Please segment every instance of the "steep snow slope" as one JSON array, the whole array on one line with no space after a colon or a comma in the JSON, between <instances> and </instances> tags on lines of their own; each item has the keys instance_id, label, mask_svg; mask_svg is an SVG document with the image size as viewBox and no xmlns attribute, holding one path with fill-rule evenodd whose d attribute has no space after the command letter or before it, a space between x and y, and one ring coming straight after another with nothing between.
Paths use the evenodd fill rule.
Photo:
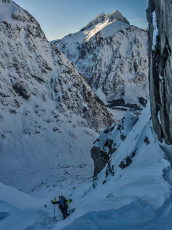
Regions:
<instances>
[{"instance_id":1,"label":"steep snow slope","mask_svg":"<svg viewBox=\"0 0 172 230\"><path fill-rule=\"evenodd\" d=\"M122 16L120 12L116 10L111 14L101 14L80 31L74 34L69 35L60 40L52 41L52 43L56 45L76 67L97 94L105 103L110 102L114 105L137 104L140 108L144 103L144 99L148 99L148 67L147 44L147 33L146 31L130 25L126 19ZM114 101L119 99L123 99L120 101Z\"/></svg>"},{"instance_id":2,"label":"steep snow slope","mask_svg":"<svg viewBox=\"0 0 172 230\"><path fill-rule=\"evenodd\" d=\"M91 145L97 131L111 124L112 119L108 112L99 98L95 95L82 77L74 67L57 48L49 44L36 20L27 12L22 9L12 1L4 1L0 0L0 47L1 51L0 56L0 160L0 180L8 184L16 185L20 184L20 180L28 179L30 185L34 186L34 180L36 180L35 185L39 183L31 173L38 174L41 170L42 180L51 176L50 168L56 170L57 177L54 183L59 179L58 169L62 167L68 167L69 163L74 170L78 166L81 170L81 175L86 175L85 171L92 172L92 165L88 153L88 149ZM84 164L85 170L80 168ZM30 179L33 178L33 185ZM32 189L28 185L28 189ZM40 177L38 177L40 183Z\"/></svg>"},{"instance_id":3,"label":"steep snow slope","mask_svg":"<svg viewBox=\"0 0 172 230\"><path fill-rule=\"evenodd\" d=\"M93 230L93 229L106 230L119 229L124 230L128 229L135 230L161 229L171 230L171 217L172 213L171 190L172 177L171 166L166 154L163 150L156 137L152 128L152 123L150 119L150 110L148 105L137 122L134 116L128 112L125 117L118 126L112 127L101 134L95 145L107 153L110 157L109 162L105 168L98 174L94 181L94 186L84 182L75 192L70 190L61 190L66 197L72 196L73 201L70 208L76 208L76 211L65 220L61 221L61 215L58 209L56 209L57 221L53 221L53 207L49 202L53 195L60 194L59 188L55 188L55 190L47 193L44 199L37 199L29 197L18 191L0 184L0 190L1 204L4 211L0 210L0 215L3 219L0 222L0 229L16 230L25 229L31 229L35 230L48 229L58 230L62 229L69 230L76 229ZM172 151L171 147L163 145L163 149L168 149L168 152ZM112 146L117 148L109 155L109 150ZM13 191L15 201L9 197ZM42 187L38 193L42 195ZM25 205L20 201L25 199ZM47 208L42 207L47 202ZM126 138L121 139L122 133ZM106 143L110 143L108 147Z\"/></svg>"},{"instance_id":4,"label":"steep snow slope","mask_svg":"<svg viewBox=\"0 0 172 230\"><path fill-rule=\"evenodd\" d=\"M101 230L106 229L130 229L134 230L143 229L162 229L171 230L171 224L172 204L171 200L172 190L172 174L171 165L166 155L156 137L152 128L152 122L150 119L149 103L137 122L131 113L127 113L125 117L117 127L112 127L101 134L95 144L95 147L99 148L108 155L109 160L105 168L94 178L94 188L90 188L82 199L82 207L80 207L74 223L65 228L65 230L80 229L97 229ZM169 152L172 152L172 148L166 146ZM79 218L79 212L85 214Z\"/></svg>"},{"instance_id":5,"label":"steep snow slope","mask_svg":"<svg viewBox=\"0 0 172 230\"><path fill-rule=\"evenodd\" d=\"M94 183L97 189L102 188L101 184L104 184L104 189L108 189L108 194L112 193L114 197L117 195L122 196L129 195L136 196L147 203L154 208L160 207L169 196L170 194L170 187L166 180L168 179L168 173L171 172L171 167L166 155L161 148L155 135L152 126L152 122L150 119L150 114L149 103L137 122L129 112L118 126L112 126L108 132L101 134L95 145L103 151L110 157L107 165L95 179ZM110 184L114 184L112 189L109 188ZM92 152L93 156L94 152Z\"/></svg>"}]
</instances>

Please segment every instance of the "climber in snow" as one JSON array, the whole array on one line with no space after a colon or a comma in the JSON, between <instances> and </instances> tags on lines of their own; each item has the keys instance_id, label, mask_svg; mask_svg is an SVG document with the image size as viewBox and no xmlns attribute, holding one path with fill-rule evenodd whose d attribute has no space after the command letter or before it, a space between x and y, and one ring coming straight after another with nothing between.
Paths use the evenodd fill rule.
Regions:
<instances>
[{"instance_id":1,"label":"climber in snow","mask_svg":"<svg viewBox=\"0 0 172 230\"><path fill-rule=\"evenodd\" d=\"M71 199L65 200L67 199L63 196L59 196L59 200L57 202L55 198L53 201L51 201L53 205L58 204L59 206L59 208L63 216L63 220L64 219L68 216L69 216L68 211L68 204L72 202L72 200Z\"/></svg>"}]
</instances>

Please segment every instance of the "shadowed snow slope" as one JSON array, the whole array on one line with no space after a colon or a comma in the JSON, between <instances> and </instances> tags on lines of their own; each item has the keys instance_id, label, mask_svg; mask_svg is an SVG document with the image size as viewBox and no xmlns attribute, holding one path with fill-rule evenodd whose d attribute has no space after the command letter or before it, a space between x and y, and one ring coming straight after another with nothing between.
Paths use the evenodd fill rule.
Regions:
<instances>
[{"instance_id":1,"label":"shadowed snow slope","mask_svg":"<svg viewBox=\"0 0 172 230\"><path fill-rule=\"evenodd\" d=\"M59 187L52 192L48 192L46 199L42 200L27 196L22 193L7 186L0 184L0 193L2 209L0 209L0 214L1 218L0 225L0 230L8 229L9 230L16 230L31 229L36 230L49 229L58 230L62 229L67 230L79 229L90 230L96 229L101 230L110 230L114 229L125 230L152 230L156 229L161 230L171 230L171 217L172 213L171 190L171 167L165 153L160 147L152 128L152 123L150 119L150 110L148 105L141 115L137 123L134 116L128 112L125 117L118 126L112 127L101 134L95 145L108 154L112 146L103 144L110 140L111 145L116 145L116 150L109 155L109 161L107 165L97 176L94 181L94 188L92 184L84 183L75 192L70 190L62 190L68 198L72 192L72 198L71 209L75 207L76 211L65 220L61 221L61 213L56 209L57 221L52 221L53 213L53 206L47 202L51 199L53 194L59 194ZM47 203L47 209L43 208L43 203ZM170 152L172 147L166 146ZM38 195L43 192L41 187ZM126 137L121 140L121 134ZM13 193L13 200L10 193ZM25 200L24 205L21 200ZM74 183L72 178L70 182Z\"/></svg>"},{"instance_id":2,"label":"shadowed snow slope","mask_svg":"<svg viewBox=\"0 0 172 230\"><path fill-rule=\"evenodd\" d=\"M138 121L128 112L125 117L118 126L113 126L101 134L95 144L99 148L110 157L106 166L97 176L94 181L95 189L96 192L105 190L111 197L122 196L133 196L138 197L153 208L159 208L170 195L170 187L167 181L168 175L171 170L170 164L164 152L160 147L152 126L152 122L150 116L149 102L146 109L142 113Z\"/></svg>"},{"instance_id":3,"label":"shadowed snow slope","mask_svg":"<svg viewBox=\"0 0 172 230\"><path fill-rule=\"evenodd\" d=\"M118 126L113 126L101 134L95 144L95 146L103 151L109 156L109 161L106 166L97 176L94 181L94 188L90 188L82 200L82 207L77 207L85 214L81 217L78 216L74 223L63 229L68 230L76 230L81 228L85 230L92 229L107 230L116 229L124 230L129 229L136 230L145 229L171 230L171 224L172 207L171 198L171 167L166 155L162 150L152 128L152 122L150 119L149 103L146 108L142 113L137 123L134 116L128 112L125 117ZM172 151L171 147L165 147ZM121 140L121 134L123 138Z\"/></svg>"},{"instance_id":4,"label":"shadowed snow slope","mask_svg":"<svg viewBox=\"0 0 172 230\"><path fill-rule=\"evenodd\" d=\"M31 177L33 182L32 188L40 183L40 179L35 176L41 173L42 180L53 177L50 171L57 170L63 168L63 176L65 171L64 167L67 167L66 173L71 174L75 177L79 177L78 172L74 173L69 167L69 163L75 172L77 167L82 170L81 177L88 177L92 175L92 163L88 153L97 132L112 123L112 118L102 103L75 68L58 49L49 43L36 20L27 12L21 8L12 1L4 1L0 0L0 47L1 51L0 56L0 160L0 181L24 189L18 185L23 183L28 186L26 190L31 189ZM24 178L28 180L28 184L24 182ZM57 183L58 177L53 183Z\"/></svg>"},{"instance_id":5,"label":"shadowed snow slope","mask_svg":"<svg viewBox=\"0 0 172 230\"><path fill-rule=\"evenodd\" d=\"M128 112L123 120L117 126L113 126L105 130L100 135L95 144L95 147L99 148L109 156L109 161L103 170L97 176L94 180L94 185L82 187L73 193L73 201L72 206L77 209L67 220L58 223L54 229L76 230L81 228L85 230L94 229L104 230L119 229L125 230L128 229L136 230L141 229L162 230L163 226L167 230L171 230L171 216L172 212L171 205L171 166L164 151L160 147L157 139L152 128L152 122L150 118L149 102L147 106L137 121L135 116ZM171 147L166 146L166 150L172 151Z\"/></svg>"},{"instance_id":6,"label":"shadowed snow slope","mask_svg":"<svg viewBox=\"0 0 172 230\"><path fill-rule=\"evenodd\" d=\"M63 230L81 230L79 229L88 230L112 230L116 229L121 230L159 230L165 229L166 230L171 230L172 220L171 218L172 214L172 203L170 198L160 209L155 211L145 204L141 202L134 202L123 207L117 210L100 211L96 212L91 212L78 219L73 223L67 227L63 228Z\"/></svg>"}]
</instances>

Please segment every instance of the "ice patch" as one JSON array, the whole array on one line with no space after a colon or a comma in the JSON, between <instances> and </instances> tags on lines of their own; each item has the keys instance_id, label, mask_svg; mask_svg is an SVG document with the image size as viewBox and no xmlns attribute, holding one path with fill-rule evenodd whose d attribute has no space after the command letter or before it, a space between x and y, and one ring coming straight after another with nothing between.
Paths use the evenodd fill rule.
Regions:
<instances>
[{"instance_id":1,"label":"ice patch","mask_svg":"<svg viewBox=\"0 0 172 230\"><path fill-rule=\"evenodd\" d=\"M156 41L156 39L158 35L158 31L156 19L156 15L155 10L152 14L153 20L153 39L152 50L155 51Z\"/></svg>"}]
</instances>

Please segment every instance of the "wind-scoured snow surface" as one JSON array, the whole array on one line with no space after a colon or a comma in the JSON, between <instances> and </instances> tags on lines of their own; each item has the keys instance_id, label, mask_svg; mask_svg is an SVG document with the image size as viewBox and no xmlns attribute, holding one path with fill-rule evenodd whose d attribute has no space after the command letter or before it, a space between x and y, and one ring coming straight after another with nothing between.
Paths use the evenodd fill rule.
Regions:
<instances>
[{"instance_id":1,"label":"wind-scoured snow surface","mask_svg":"<svg viewBox=\"0 0 172 230\"><path fill-rule=\"evenodd\" d=\"M148 56L147 51L148 47L147 40L147 31L138 28L129 24L129 22L124 18L120 12L116 10L111 14L101 14L80 31L74 34L70 34L62 39L51 42L56 45L76 67L99 97L103 100L106 105L109 100L111 102L118 99L123 99L125 103L136 104L142 108L139 99L142 98L148 99Z\"/></svg>"}]
</instances>

